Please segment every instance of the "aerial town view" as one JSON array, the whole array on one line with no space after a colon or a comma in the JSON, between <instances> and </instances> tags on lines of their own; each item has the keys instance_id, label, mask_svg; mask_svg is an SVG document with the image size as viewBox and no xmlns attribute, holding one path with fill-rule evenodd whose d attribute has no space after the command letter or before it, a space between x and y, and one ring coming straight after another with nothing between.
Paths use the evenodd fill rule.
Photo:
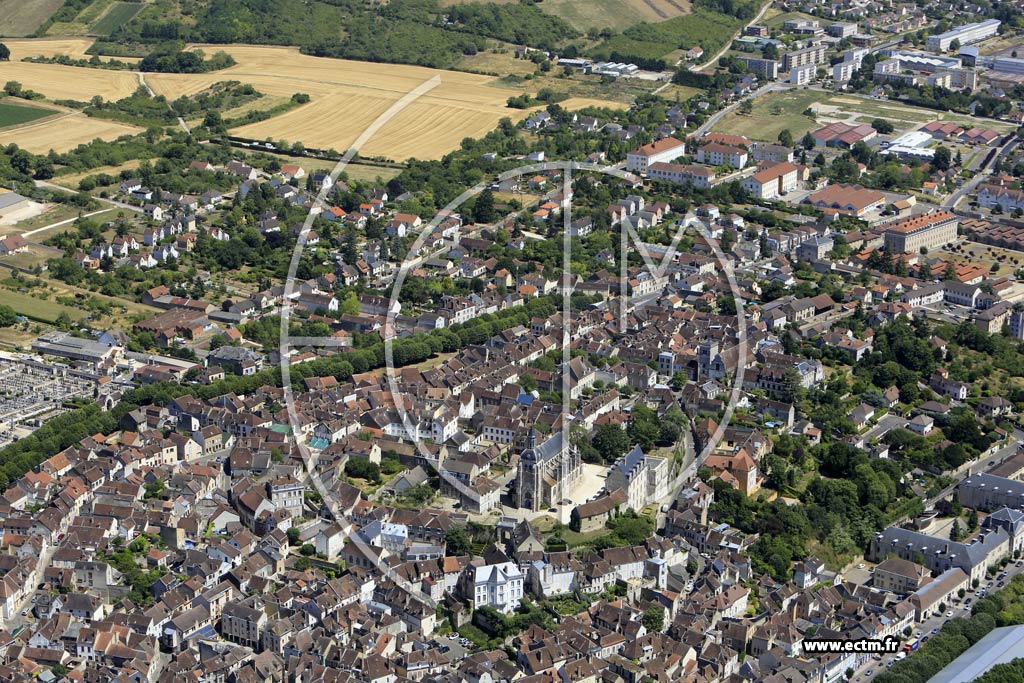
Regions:
<instances>
[{"instance_id":1,"label":"aerial town view","mask_svg":"<svg viewBox=\"0 0 1024 683\"><path fill-rule=\"evenodd\" d=\"M1005 0L0 0L0 683L1024 683L1024 1Z\"/></svg>"}]
</instances>

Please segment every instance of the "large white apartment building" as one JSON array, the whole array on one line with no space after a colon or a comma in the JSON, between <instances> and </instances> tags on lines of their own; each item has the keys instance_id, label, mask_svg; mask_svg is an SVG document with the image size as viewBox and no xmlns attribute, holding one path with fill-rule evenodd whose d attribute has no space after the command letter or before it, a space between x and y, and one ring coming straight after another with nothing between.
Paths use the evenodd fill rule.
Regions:
<instances>
[{"instance_id":1,"label":"large white apartment building","mask_svg":"<svg viewBox=\"0 0 1024 683\"><path fill-rule=\"evenodd\" d=\"M670 162L685 154L685 143L673 137L666 137L639 148L627 154L627 169L632 172L645 173L650 165L659 162Z\"/></svg>"}]
</instances>

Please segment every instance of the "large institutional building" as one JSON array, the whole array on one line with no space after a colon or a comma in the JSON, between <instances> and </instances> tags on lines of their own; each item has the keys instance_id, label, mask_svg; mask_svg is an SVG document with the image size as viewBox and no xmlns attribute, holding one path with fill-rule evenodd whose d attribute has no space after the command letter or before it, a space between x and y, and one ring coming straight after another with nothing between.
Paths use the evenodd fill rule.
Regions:
<instances>
[{"instance_id":1,"label":"large institutional building","mask_svg":"<svg viewBox=\"0 0 1024 683\"><path fill-rule=\"evenodd\" d=\"M985 21L963 25L946 32L928 37L926 45L929 50L948 51L954 41L958 41L960 45L964 45L980 41L997 34L1001 22L997 19L990 19Z\"/></svg>"},{"instance_id":2,"label":"large institutional building","mask_svg":"<svg viewBox=\"0 0 1024 683\"><path fill-rule=\"evenodd\" d=\"M888 225L884 231L885 248L889 253L900 254L908 252L917 253L922 248L930 249L941 246L953 241L957 238L958 218L950 212L940 210L932 213L910 217Z\"/></svg>"},{"instance_id":3,"label":"large institutional building","mask_svg":"<svg viewBox=\"0 0 1024 683\"><path fill-rule=\"evenodd\" d=\"M567 496L582 475L582 463L578 449L571 442L563 438L564 431L557 432L540 445L536 443L537 432L531 431L527 447L521 455L517 471L515 497L517 507L537 511L551 507Z\"/></svg>"},{"instance_id":4,"label":"large institutional building","mask_svg":"<svg viewBox=\"0 0 1024 683\"><path fill-rule=\"evenodd\" d=\"M627 170L639 173L646 173L651 165L660 162L671 162L685 154L685 143L673 137L666 137L641 147L627 154Z\"/></svg>"}]
</instances>

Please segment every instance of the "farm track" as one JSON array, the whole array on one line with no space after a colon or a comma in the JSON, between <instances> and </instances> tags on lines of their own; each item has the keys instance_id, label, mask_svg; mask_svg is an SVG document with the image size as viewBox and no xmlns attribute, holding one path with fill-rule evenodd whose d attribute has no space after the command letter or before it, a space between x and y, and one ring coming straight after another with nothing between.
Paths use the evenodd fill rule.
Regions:
<instances>
[{"instance_id":1,"label":"farm track","mask_svg":"<svg viewBox=\"0 0 1024 683\"><path fill-rule=\"evenodd\" d=\"M653 11L659 16L663 19L668 19L669 15L666 13L651 0L644 0L644 3Z\"/></svg>"}]
</instances>

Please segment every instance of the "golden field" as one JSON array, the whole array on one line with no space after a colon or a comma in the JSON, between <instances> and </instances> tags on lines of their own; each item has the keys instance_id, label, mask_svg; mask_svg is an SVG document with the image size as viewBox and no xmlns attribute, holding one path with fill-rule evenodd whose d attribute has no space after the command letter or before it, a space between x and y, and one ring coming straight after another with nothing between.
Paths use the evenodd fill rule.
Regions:
<instances>
[{"instance_id":1,"label":"golden field","mask_svg":"<svg viewBox=\"0 0 1024 683\"><path fill-rule=\"evenodd\" d=\"M155 93L171 99L200 92L218 81L235 80L254 85L272 103L298 92L309 94L311 101L284 114L233 129L234 134L259 139L300 141L307 146L345 151L377 117L405 95L436 76L439 83L383 125L360 151L363 155L398 160L410 158L435 159L458 147L464 137L479 137L492 130L503 116L520 121L529 111L506 108L507 98L523 93L523 88L499 86L495 77L405 65L384 64L314 57L300 54L296 48L240 45L196 46L209 54L222 50L232 55L238 64L222 71L202 74L145 74L146 82ZM130 95L139 85L138 74L133 72L17 62L24 56L63 54L83 56L89 39L68 38L9 41L13 60L2 67L6 80L13 80L52 99L88 100L96 94L111 100ZM46 144L65 149L97 137L113 137L132 131L130 127L81 117L61 127L59 144L45 143L43 134L32 135L30 126L4 134L3 140L15 140L32 150ZM566 108L615 105L605 100L575 97L563 103ZM29 135L23 143L21 131ZM527 85L532 92L539 85Z\"/></svg>"},{"instance_id":2,"label":"golden field","mask_svg":"<svg viewBox=\"0 0 1024 683\"><path fill-rule=\"evenodd\" d=\"M312 101L283 115L234 129L233 133L251 138L297 141L311 147L346 150L367 126L406 94L437 75L441 82L381 127L360 151L365 155L401 159L412 157L436 158L457 147L464 137L481 135L492 129L501 117L522 118L529 112L508 109L504 103L521 91L493 86L493 77L412 66L373 63L314 57L300 54L296 48L252 46L200 46L209 53L222 49L233 56L239 64L211 74L146 74L146 80L156 93L173 96L198 92L220 80L237 80L251 84L267 96L289 96L299 91L310 95Z\"/></svg>"},{"instance_id":3,"label":"golden field","mask_svg":"<svg viewBox=\"0 0 1024 683\"><path fill-rule=\"evenodd\" d=\"M142 129L120 123L88 117L78 112L69 112L61 116L49 118L0 131L0 146L13 143L33 153L47 153L52 149L58 152L63 152L98 138L112 140L123 135L139 133Z\"/></svg>"},{"instance_id":4,"label":"golden field","mask_svg":"<svg viewBox=\"0 0 1024 683\"><path fill-rule=\"evenodd\" d=\"M86 101L97 95L109 100L121 99L132 94L139 85L138 76L135 72L93 68L22 62L22 58L32 56L51 57L58 54L64 54L76 58L85 58L84 50L92 43L89 39L67 38L66 39L14 40L4 41L11 51L11 61L5 62L0 70L3 82L17 81L25 88L38 92L53 100L67 99Z\"/></svg>"}]
</instances>

